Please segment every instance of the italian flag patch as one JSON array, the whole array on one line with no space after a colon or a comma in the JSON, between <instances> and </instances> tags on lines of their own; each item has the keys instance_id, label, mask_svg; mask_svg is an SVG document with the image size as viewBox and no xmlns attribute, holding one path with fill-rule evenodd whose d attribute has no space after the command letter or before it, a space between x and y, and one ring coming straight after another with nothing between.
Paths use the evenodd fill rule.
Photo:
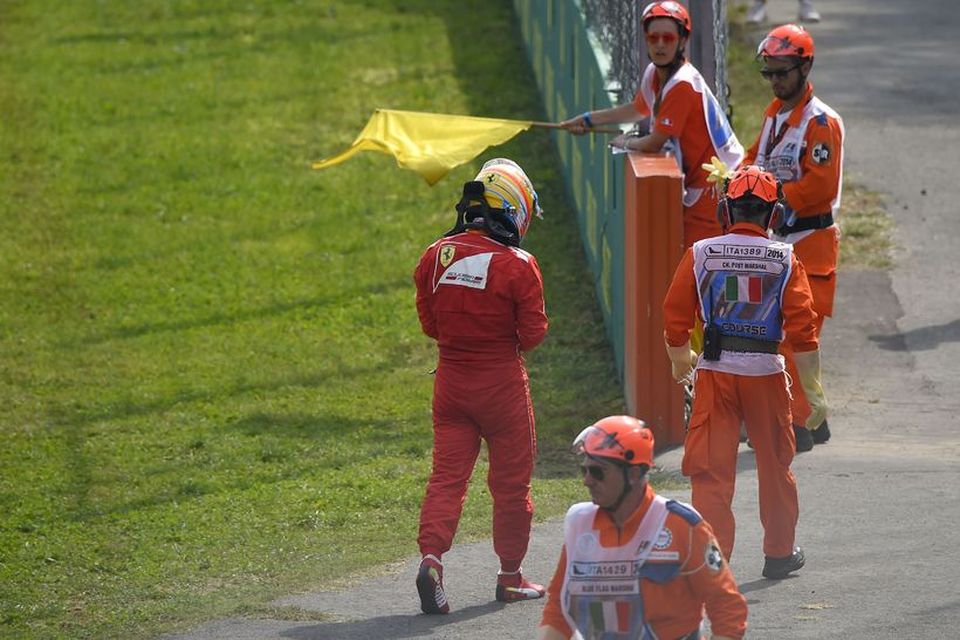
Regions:
<instances>
[{"instance_id":1,"label":"italian flag patch","mask_svg":"<svg viewBox=\"0 0 960 640\"><path fill-rule=\"evenodd\" d=\"M758 276L740 275L726 275L725 294L726 302L737 302L760 303L762 298L762 278Z\"/></svg>"}]
</instances>

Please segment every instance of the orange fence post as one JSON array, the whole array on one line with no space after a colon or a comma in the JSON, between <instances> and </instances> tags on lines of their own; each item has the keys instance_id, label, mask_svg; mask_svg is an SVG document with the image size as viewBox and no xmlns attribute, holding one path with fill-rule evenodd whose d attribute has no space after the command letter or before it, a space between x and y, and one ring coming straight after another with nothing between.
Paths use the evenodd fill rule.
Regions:
<instances>
[{"instance_id":1,"label":"orange fence post","mask_svg":"<svg viewBox=\"0 0 960 640\"><path fill-rule=\"evenodd\" d=\"M630 153L626 155L624 194L624 388L628 409L631 414L643 419L654 432L658 447L681 444L684 437L683 388L672 380L670 363L663 344L663 299L684 249L682 215L682 175L674 158L662 154L650 155Z\"/></svg>"}]
</instances>

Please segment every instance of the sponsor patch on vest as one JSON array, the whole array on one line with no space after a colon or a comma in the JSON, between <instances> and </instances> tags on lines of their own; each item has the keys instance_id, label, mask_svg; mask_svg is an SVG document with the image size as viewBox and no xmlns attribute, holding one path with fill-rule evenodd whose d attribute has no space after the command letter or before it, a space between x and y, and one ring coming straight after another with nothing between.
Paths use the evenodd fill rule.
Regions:
<instances>
[{"instance_id":1,"label":"sponsor patch on vest","mask_svg":"<svg viewBox=\"0 0 960 640\"><path fill-rule=\"evenodd\" d=\"M581 555L586 555L590 553L599 546L597 536L593 533L584 533L578 537L575 544L578 551Z\"/></svg>"},{"instance_id":2,"label":"sponsor patch on vest","mask_svg":"<svg viewBox=\"0 0 960 640\"><path fill-rule=\"evenodd\" d=\"M663 549L668 547L672 541L672 533L669 528L663 526L654 545L654 549Z\"/></svg>"},{"instance_id":3,"label":"sponsor patch on vest","mask_svg":"<svg viewBox=\"0 0 960 640\"><path fill-rule=\"evenodd\" d=\"M816 143L812 151L811 157L816 164L821 165L828 162L831 156L831 152L829 146L825 143Z\"/></svg>"}]
</instances>

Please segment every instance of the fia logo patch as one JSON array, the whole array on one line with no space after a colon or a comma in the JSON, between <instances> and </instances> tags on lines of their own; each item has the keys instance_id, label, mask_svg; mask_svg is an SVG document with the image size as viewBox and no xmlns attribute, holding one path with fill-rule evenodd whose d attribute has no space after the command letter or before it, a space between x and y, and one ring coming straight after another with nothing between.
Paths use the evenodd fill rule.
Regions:
<instances>
[{"instance_id":1,"label":"fia logo patch","mask_svg":"<svg viewBox=\"0 0 960 640\"><path fill-rule=\"evenodd\" d=\"M440 262L443 267L449 266L453 260L456 251L455 246L451 245L445 245L440 248L439 256Z\"/></svg>"},{"instance_id":2,"label":"fia logo patch","mask_svg":"<svg viewBox=\"0 0 960 640\"><path fill-rule=\"evenodd\" d=\"M664 549L668 547L672 541L672 533L668 527L662 528L654 545L654 549Z\"/></svg>"}]
</instances>

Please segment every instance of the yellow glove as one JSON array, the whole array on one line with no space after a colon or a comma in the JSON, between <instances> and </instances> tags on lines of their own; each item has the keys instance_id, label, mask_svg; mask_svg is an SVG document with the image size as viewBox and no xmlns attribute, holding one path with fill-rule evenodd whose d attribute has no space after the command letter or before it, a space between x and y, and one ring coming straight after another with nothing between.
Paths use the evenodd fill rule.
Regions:
<instances>
[{"instance_id":1,"label":"yellow glove","mask_svg":"<svg viewBox=\"0 0 960 640\"><path fill-rule=\"evenodd\" d=\"M710 183L720 187L729 174L731 173L725 163L716 156L711 156L711 163L702 163L702 169L708 173L707 180Z\"/></svg>"},{"instance_id":2,"label":"yellow glove","mask_svg":"<svg viewBox=\"0 0 960 640\"><path fill-rule=\"evenodd\" d=\"M675 381L682 384L689 383L697 362L698 356L696 352L690 349L689 341L682 345L675 347L668 344L666 346L668 357L670 358L672 367L672 375Z\"/></svg>"},{"instance_id":3,"label":"yellow glove","mask_svg":"<svg viewBox=\"0 0 960 640\"><path fill-rule=\"evenodd\" d=\"M820 426L827 417L828 409L821 382L820 350L816 349L808 352L795 352L794 356L800 381L811 409L811 414L804 425L809 429L814 430Z\"/></svg>"}]
</instances>

